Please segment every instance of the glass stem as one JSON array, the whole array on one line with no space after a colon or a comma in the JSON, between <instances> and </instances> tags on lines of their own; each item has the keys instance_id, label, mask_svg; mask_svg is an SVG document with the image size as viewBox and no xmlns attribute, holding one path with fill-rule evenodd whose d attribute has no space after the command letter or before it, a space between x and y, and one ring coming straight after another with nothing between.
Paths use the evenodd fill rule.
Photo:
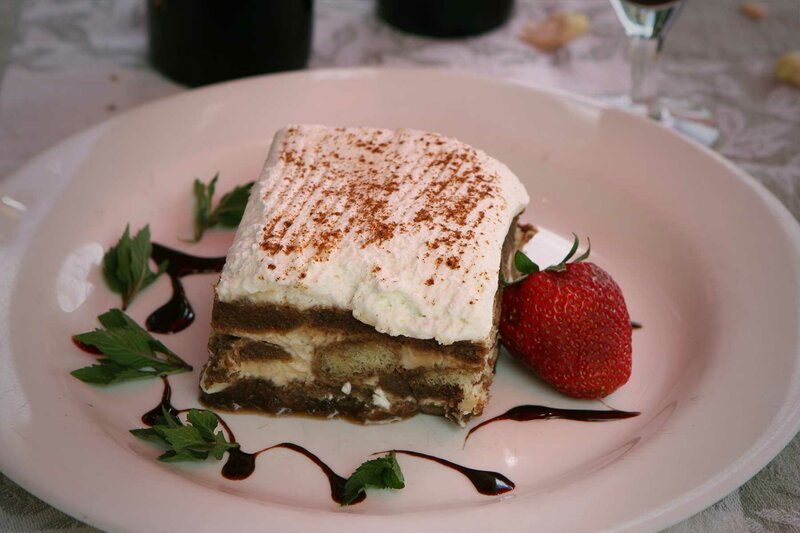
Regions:
<instances>
[{"instance_id":1,"label":"glass stem","mask_svg":"<svg viewBox=\"0 0 800 533\"><path fill-rule=\"evenodd\" d=\"M629 51L631 63L631 82L630 97L633 104L643 106L650 117L656 119L661 119L661 111L658 101L657 67L660 44L660 40L656 38L648 39L637 37L632 37L629 42Z\"/></svg>"}]
</instances>

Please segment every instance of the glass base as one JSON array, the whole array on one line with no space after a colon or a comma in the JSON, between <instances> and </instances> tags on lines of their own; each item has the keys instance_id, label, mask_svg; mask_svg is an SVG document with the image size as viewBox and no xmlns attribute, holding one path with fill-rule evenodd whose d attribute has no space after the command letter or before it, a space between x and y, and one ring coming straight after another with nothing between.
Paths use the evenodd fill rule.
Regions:
<instances>
[{"instance_id":1,"label":"glass base","mask_svg":"<svg viewBox=\"0 0 800 533\"><path fill-rule=\"evenodd\" d=\"M712 114L707 108L690 102L686 100L667 98L659 99L656 106L648 106L633 103L628 96L615 95L600 97L600 100L610 104L650 118L707 147L712 147L719 141L720 133Z\"/></svg>"}]
</instances>

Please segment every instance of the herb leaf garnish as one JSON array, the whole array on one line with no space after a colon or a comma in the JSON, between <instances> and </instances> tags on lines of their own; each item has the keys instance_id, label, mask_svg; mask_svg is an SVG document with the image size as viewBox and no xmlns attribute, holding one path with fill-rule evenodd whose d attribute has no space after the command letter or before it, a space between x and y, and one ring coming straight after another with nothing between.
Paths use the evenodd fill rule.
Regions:
<instances>
[{"instance_id":1,"label":"herb leaf garnish","mask_svg":"<svg viewBox=\"0 0 800 533\"><path fill-rule=\"evenodd\" d=\"M341 503L342 506L348 505L369 487L383 489L387 488L400 489L405 487L404 478L394 451L385 456L364 462L346 481Z\"/></svg>"},{"instance_id":2,"label":"herb leaf garnish","mask_svg":"<svg viewBox=\"0 0 800 533\"><path fill-rule=\"evenodd\" d=\"M160 263L156 272L150 271L149 262L152 249L149 226L145 225L132 239L130 235L130 226L126 225L125 231L119 241L106 252L103 259L103 276L110 290L122 296L122 309L125 310L138 293L156 280L167 269L167 261Z\"/></svg>"},{"instance_id":3,"label":"herb leaf garnish","mask_svg":"<svg viewBox=\"0 0 800 533\"><path fill-rule=\"evenodd\" d=\"M96 364L73 371L71 375L85 382L104 385L189 371L193 368L159 341L154 338L121 310L113 309L97 317L103 327L93 331L76 335L73 339L82 344L94 347L106 356L97 360Z\"/></svg>"},{"instance_id":4,"label":"herb leaf garnish","mask_svg":"<svg viewBox=\"0 0 800 533\"><path fill-rule=\"evenodd\" d=\"M194 223L194 237L192 242L198 242L208 228L219 225L227 228L235 227L240 223L254 182L236 187L221 197L216 207L212 209L213 197L215 193L219 174L217 173L207 186L196 178L193 185L193 192L195 200Z\"/></svg>"},{"instance_id":5,"label":"herb leaf garnish","mask_svg":"<svg viewBox=\"0 0 800 533\"><path fill-rule=\"evenodd\" d=\"M176 416L170 414L168 410L162 406L162 416L157 419L156 423L153 427L129 430L133 435L143 440L164 446L168 449L157 459L167 462L192 461L203 461L210 455L219 461L226 451L238 447L237 443L228 442L222 430L215 432L218 425L218 420L215 414L208 410L191 409L187 415L186 425Z\"/></svg>"}]
</instances>

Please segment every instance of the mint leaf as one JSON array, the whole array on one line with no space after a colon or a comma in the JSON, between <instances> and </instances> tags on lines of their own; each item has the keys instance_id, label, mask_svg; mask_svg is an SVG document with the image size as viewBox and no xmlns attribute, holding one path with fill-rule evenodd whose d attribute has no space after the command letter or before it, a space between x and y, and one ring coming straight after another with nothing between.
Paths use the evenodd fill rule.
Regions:
<instances>
[{"instance_id":1,"label":"mint leaf","mask_svg":"<svg viewBox=\"0 0 800 533\"><path fill-rule=\"evenodd\" d=\"M393 451L383 457L367 461L358 467L346 482L341 504L343 506L348 505L369 487L384 489L388 488L401 489L405 486L402 472L396 459L396 455Z\"/></svg>"},{"instance_id":2,"label":"mint leaf","mask_svg":"<svg viewBox=\"0 0 800 533\"><path fill-rule=\"evenodd\" d=\"M134 329L145 331L133 320L129 316L119 309L113 308L97 317L102 326L108 328L112 328L116 327Z\"/></svg>"},{"instance_id":3,"label":"mint leaf","mask_svg":"<svg viewBox=\"0 0 800 533\"><path fill-rule=\"evenodd\" d=\"M149 262L152 249L148 224L131 239L129 225L126 225L125 231L115 246L110 247L103 259L103 276L110 290L122 296L122 309L125 310L138 293L151 284L166 270L167 265L166 261L159 265L156 273L150 270Z\"/></svg>"},{"instance_id":4,"label":"mint leaf","mask_svg":"<svg viewBox=\"0 0 800 533\"><path fill-rule=\"evenodd\" d=\"M187 416L187 421L200 431L204 439L209 440L209 441L214 439L214 430L218 424L218 420L212 411L206 410L191 409Z\"/></svg>"},{"instance_id":5,"label":"mint leaf","mask_svg":"<svg viewBox=\"0 0 800 533\"><path fill-rule=\"evenodd\" d=\"M225 227L236 227L240 222L248 201L250 192L254 182L250 182L244 185L235 187L233 190L223 195L213 213L213 217L216 223Z\"/></svg>"},{"instance_id":6,"label":"mint leaf","mask_svg":"<svg viewBox=\"0 0 800 533\"><path fill-rule=\"evenodd\" d=\"M79 334L74 337L78 342L98 349L105 357L97 360L95 364L70 372L74 377L88 383L104 385L190 371L192 367L158 341L120 310L112 309L97 318L106 329L99 328L91 332Z\"/></svg>"},{"instance_id":7,"label":"mint leaf","mask_svg":"<svg viewBox=\"0 0 800 533\"><path fill-rule=\"evenodd\" d=\"M173 428L162 428L157 430L158 434L162 436L174 450L179 451L189 448L205 447L205 442L198 428L191 425L187 425Z\"/></svg>"},{"instance_id":8,"label":"mint leaf","mask_svg":"<svg viewBox=\"0 0 800 533\"><path fill-rule=\"evenodd\" d=\"M194 212L194 237L192 242L198 242L206 230L214 226L235 227L240 223L254 182L250 182L244 185L238 186L222 196L216 208L212 209L213 199L219 174L218 172L206 186L196 178L193 185L193 192L195 201Z\"/></svg>"},{"instance_id":9,"label":"mint leaf","mask_svg":"<svg viewBox=\"0 0 800 533\"><path fill-rule=\"evenodd\" d=\"M220 461L226 451L238 447L237 443L228 442L223 431L215 432L219 424L217 417L213 412L206 410L191 409L187 415L187 424L183 423L178 417L171 414L166 409L162 407L163 417L154 427L129 430L131 434L147 442L164 446L168 448L158 459L165 462L196 461L206 460L209 455Z\"/></svg>"},{"instance_id":10,"label":"mint leaf","mask_svg":"<svg viewBox=\"0 0 800 533\"><path fill-rule=\"evenodd\" d=\"M226 440L225 436L222 431L215 433L215 442L213 447L210 453L215 459L220 460L222 459L224 452L232 448L237 448L239 444L235 443L231 443Z\"/></svg>"},{"instance_id":11,"label":"mint leaf","mask_svg":"<svg viewBox=\"0 0 800 533\"><path fill-rule=\"evenodd\" d=\"M144 337L148 339L148 344L151 350L165 355L167 360L177 365L186 364L175 353L170 350L162 343L151 336L145 329L140 326L127 315L119 309L112 309L97 317L103 326L109 329L119 327L135 331Z\"/></svg>"},{"instance_id":12,"label":"mint leaf","mask_svg":"<svg viewBox=\"0 0 800 533\"><path fill-rule=\"evenodd\" d=\"M85 382L90 383L107 385L113 382L116 375L124 369L121 365L117 365L107 359L103 359L97 364L72 371L71 375Z\"/></svg>"},{"instance_id":13,"label":"mint leaf","mask_svg":"<svg viewBox=\"0 0 800 533\"><path fill-rule=\"evenodd\" d=\"M171 414L167 406L162 403L161 407L162 415L157 418L157 423L153 426L157 433L162 431L162 426L168 428L173 428L180 427L184 425L182 421L176 416Z\"/></svg>"},{"instance_id":14,"label":"mint leaf","mask_svg":"<svg viewBox=\"0 0 800 533\"><path fill-rule=\"evenodd\" d=\"M155 370L141 370L125 367L109 359L99 359L97 364L72 371L71 375L85 382L94 384L105 385L154 377L161 374Z\"/></svg>"},{"instance_id":15,"label":"mint leaf","mask_svg":"<svg viewBox=\"0 0 800 533\"><path fill-rule=\"evenodd\" d=\"M130 433L139 438L146 441L150 442L165 445L169 445L165 438L159 434L155 429L151 428L142 428L140 429L136 429L130 430Z\"/></svg>"},{"instance_id":16,"label":"mint leaf","mask_svg":"<svg viewBox=\"0 0 800 533\"><path fill-rule=\"evenodd\" d=\"M146 339L135 332L122 328L113 328L105 330L100 330L76 335L75 339L84 344L95 347L114 361L126 367L138 368L151 366L152 363L161 367L161 362L152 358L152 352Z\"/></svg>"},{"instance_id":17,"label":"mint leaf","mask_svg":"<svg viewBox=\"0 0 800 533\"><path fill-rule=\"evenodd\" d=\"M213 225L210 221L212 214L212 200L219 174L217 173L206 187L199 179L195 179L193 186L193 191L195 199L194 226L194 242L198 242L207 228Z\"/></svg>"},{"instance_id":18,"label":"mint leaf","mask_svg":"<svg viewBox=\"0 0 800 533\"><path fill-rule=\"evenodd\" d=\"M103 277L107 285L112 292L118 294L123 294L125 291L126 282L118 278L117 274L119 267L119 258L120 250L123 246L130 245L122 243L129 243L130 239L129 234L129 228L127 225L125 232L116 247L111 247L105 254L103 260Z\"/></svg>"},{"instance_id":19,"label":"mint leaf","mask_svg":"<svg viewBox=\"0 0 800 533\"><path fill-rule=\"evenodd\" d=\"M200 452L192 450L185 450L178 452L170 450L158 457L158 461L167 462L199 461L207 459L209 453L205 452Z\"/></svg>"}]
</instances>

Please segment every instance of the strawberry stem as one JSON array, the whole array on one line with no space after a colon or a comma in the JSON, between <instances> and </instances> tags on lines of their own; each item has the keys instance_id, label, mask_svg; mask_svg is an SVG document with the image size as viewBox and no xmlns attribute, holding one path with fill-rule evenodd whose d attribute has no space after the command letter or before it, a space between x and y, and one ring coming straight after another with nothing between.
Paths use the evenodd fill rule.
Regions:
<instances>
[{"instance_id":1,"label":"strawberry stem","mask_svg":"<svg viewBox=\"0 0 800 533\"><path fill-rule=\"evenodd\" d=\"M573 263L579 263L585 260L589 257L591 250L591 242L588 236L587 238L587 242L588 244L587 249L583 254L573 261Z\"/></svg>"},{"instance_id":2,"label":"strawberry stem","mask_svg":"<svg viewBox=\"0 0 800 533\"><path fill-rule=\"evenodd\" d=\"M501 283L506 286L518 283L527 277L528 275L537 273L541 271L540 267L534 262L522 251L516 251L514 258L514 262L516 269L524 275L510 283L501 278ZM567 265L576 253L580 244L579 237L573 232L574 241L570 249L562 261L557 264L548 267L543 271L550 272L561 272L566 271ZM573 260L571 264L583 262L589 257L591 250L591 240L587 237L588 246L585 252Z\"/></svg>"},{"instance_id":3,"label":"strawberry stem","mask_svg":"<svg viewBox=\"0 0 800 533\"><path fill-rule=\"evenodd\" d=\"M566 270L566 267L569 261L575 254L579 246L579 237L573 232L574 239L572 247L563 260L558 264L547 267L544 271L551 272L561 272ZM588 258L591 250L591 241L587 236L588 247L586 251L579 257L572 261L572 263L579 263Z\"/></svg>"},{"instance_id":4,"label":"strawberry stem","mask_svg":"<svg viewBox=\"0 0 800 533\"><path fill-rule=\"evenodd\" d=\"M579 239L577 235L573 232L572 234L574 238L574 240L571 249L562 261L562 263L565 263L569 261L569 259L573 257L575 253L576 253L579 246Z\"/></svg>"}]
</instances>

